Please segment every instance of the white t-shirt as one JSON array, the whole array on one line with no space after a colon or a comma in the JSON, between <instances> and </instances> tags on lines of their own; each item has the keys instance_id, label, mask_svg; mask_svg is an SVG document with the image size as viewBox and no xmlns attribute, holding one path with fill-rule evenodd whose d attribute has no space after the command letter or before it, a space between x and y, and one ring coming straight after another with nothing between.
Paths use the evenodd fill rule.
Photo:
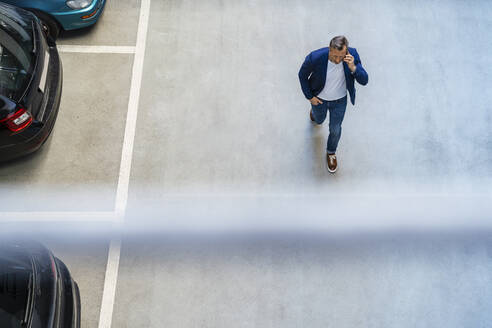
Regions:
<instances>
[{"instance_id":1,"label":"white t-shirt","mask_svg":"<svg viewBox=\"0 0 492 328\"><path fill-rule=\"evenodd\" d=\"M337 100L347 95L345 75L344 72L343 61L338 64L335 64L329 60L328 61L326 79L325 85L323 89L317 97L328 101Z\"/></svg>"}]
</instances>

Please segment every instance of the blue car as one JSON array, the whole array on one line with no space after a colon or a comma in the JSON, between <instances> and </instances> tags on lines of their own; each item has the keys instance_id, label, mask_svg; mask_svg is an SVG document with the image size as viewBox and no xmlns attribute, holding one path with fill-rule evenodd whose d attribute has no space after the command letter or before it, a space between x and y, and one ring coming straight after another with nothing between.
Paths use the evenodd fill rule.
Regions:
<instances>
[{"instance_id":1,"label":"blue car","mask_svg":"<svg viewBox=\"0 0 492 328\"><path fill-rule=\"evenodd\" d=\"M46 33L55 40L58 36L61 30L70 30L82 28L92 25L98 20L104 8L106 0L0 0L0 2L4 2L10 4L26 9L36 14L41 20Z\"/></svg>"}]
</instances>

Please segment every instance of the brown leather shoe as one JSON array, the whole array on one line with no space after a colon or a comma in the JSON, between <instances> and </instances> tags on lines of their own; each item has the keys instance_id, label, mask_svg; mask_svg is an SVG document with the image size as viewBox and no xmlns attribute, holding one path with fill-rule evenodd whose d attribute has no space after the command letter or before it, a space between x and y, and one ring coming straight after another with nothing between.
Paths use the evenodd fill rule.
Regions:
<instances>
[{"instance_id":1,"label":"brown leather shoe","mask_svg":"<svg viewBox=\"0 0 492 328\"><path fill-rule=\"evenodd\" d=\"M327 168L330 173L335 173L338 167L337 163L337 159L335 154L328 154L327 152L326 156L326 160Z\"/></svg>"},{"instance_id":2,"label":"brown leather shoe","mask_svg":"<svg viewBox=\"0 0 492 328\"><path fill-rule=\"evenodd\" d=\"M311 109L310 114L310 118L312 122L315 122L315 120Z\"/></svg>"}]
</instances>

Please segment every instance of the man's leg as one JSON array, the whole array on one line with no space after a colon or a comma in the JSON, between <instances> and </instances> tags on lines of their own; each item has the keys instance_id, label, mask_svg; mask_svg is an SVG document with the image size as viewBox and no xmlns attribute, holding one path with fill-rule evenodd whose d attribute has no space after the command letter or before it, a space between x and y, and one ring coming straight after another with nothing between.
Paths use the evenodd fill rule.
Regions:
<instances>
[{"instance_id":1,"label":"man's leg","mask_svg":"<svg viewBox=\"0 0 492 328\"><path fill-rule=\"evenodd\" d=\"M327 101L323 101L323 103L315 106L311 105L312 107L311 111L312 115L311 116L317 124L322 124L326 118L327 116L328 107L328 103Z\"/></svg>"},{"instance_id":2,"label":"man's leg","mask_svg":"<svg viewBox=\"0 0 492 328\"><path fill-rule=\"evenodd\" d=\"M344 97L343 100L331 103L329 110L330 115L329 130L330 131L327 143L327 154L335 154L341 135L342 127L341 127L344 117L346 109L347 103L347 97Z\"/></svg>"}]
</instances>

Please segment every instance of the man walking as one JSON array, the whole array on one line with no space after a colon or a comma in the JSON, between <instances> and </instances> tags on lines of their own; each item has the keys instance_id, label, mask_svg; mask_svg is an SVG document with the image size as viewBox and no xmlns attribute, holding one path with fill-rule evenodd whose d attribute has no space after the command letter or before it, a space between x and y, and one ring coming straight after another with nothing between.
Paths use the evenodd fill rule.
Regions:
<instances>
[{"instance_id":1,"label":"man walking","mask_svg":"<svg viewBox=\"0 0 492 328\"><path fill-rule=\"evenodd\" d=\"M322 124L329 110L329 135L327 143L326 163L329 173L335 173L338 167L335 153L341 136L341 125L345 114L347 102L347 89L350 96L351 103L355 106L355 93L354 80L363 85L368 84L368 75L362 66L359 56L355 48L349 48L347 39L343 36L336 36L330 42L329 46L312 52L307 56L298 74L302 90L305 96L311 102L310 120L318 124Z\"/></svg>"}]
</instances>

